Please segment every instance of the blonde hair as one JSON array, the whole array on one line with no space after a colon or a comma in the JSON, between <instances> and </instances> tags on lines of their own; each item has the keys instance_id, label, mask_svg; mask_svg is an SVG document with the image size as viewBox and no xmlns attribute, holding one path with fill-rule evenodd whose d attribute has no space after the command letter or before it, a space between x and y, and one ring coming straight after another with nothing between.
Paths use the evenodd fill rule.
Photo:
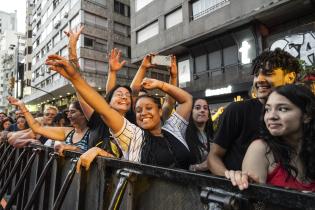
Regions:
<instances>
[{"instance_id":1,"label":"blonde hair","mask_svg":"<svg viewBox=\"0 0 315 210\"><path fill-rule=\"evenodd\" d=\"M47 105L46 107L45 105L44 114L47 110L51 109L55 110L58 114L59 110L58 109L56 106L51 105Z\"/></svg>"}]
</instances>

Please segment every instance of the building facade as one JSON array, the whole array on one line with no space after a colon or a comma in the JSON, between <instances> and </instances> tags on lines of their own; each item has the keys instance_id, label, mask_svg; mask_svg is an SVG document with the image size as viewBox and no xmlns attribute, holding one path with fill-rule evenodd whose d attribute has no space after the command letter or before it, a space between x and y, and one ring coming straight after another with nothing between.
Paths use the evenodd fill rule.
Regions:
<instances>
[{"instance_id":1,"label":"building facade","mask_svg":"<svg viewBox=\"0 0 315 210\"><path fill-rule=\"evenodd\" d=\"M18 98L22 96L23 67L24 57L25 39L24 34L14 31L6 30L0 35L0 97L0 110L4 111L7 110L8 104L6 98L8 95L12 95Z\"/></svg>"},{"instance_id":2,"label":"building facade","mask_svg":"<svg viewBox=\"0 0 315 210\"><path fill-rule=\"evenodd\" d=\"M165 55L173 54L177 56L179 75L179 85L191 93L195 97L206 97L210 103L216 104L231 101L238 95L247 98L252 84L251 65L252 60L265 49L280 47L287 50L295 56L304 60L309 64L314 64L315 42L315 0L297 0L293 1L285 0L192 0L188 1L178 0L131 0L131 34L132 62L136 63L140 61L144 55L150 52L158 52Z\"/></svg>"},{"instance_id":3,"label":"building facade","mask_svg":"<svg viewBox=\"0 0 315 210\"><path fill-rule=\"evenodd\" d=\"M2 33L7 30L12 31L17 31L17 15L16 11L13 13L9 13L2 11L0 11L0 33Z\"/></svg>"},{"instance_id":4,"label":"building facade","mask_svg":"<svg viewBox=\"0 0 315 210\"><path fill-rule=\"evenodd\" d=\"M81 25L86 26L78 41L77 49L79 62L82 72L88 83L102 93L106 83L108 67L107 56L111 49L116 47L122 50L123 57L127 62L123 69L117 75L119 84L128 84L136 72L136 67L130 61L130 12L129 1L125 0L116 1L102 0L37 0L32 2L32 7L31 23L32 29L27 32L32 38L32 61L26 69L31 69L31 94L24 97L24 101L37 107L41 107L46 103L51 103L59 107L63 108L69 104L69 100L74 93L74 89L68 81L55 72L51 72L44 63L47 55L55 53L68 57L68 40L64 32L73 29L77 28Z\"/></svg>"}]
</instances>

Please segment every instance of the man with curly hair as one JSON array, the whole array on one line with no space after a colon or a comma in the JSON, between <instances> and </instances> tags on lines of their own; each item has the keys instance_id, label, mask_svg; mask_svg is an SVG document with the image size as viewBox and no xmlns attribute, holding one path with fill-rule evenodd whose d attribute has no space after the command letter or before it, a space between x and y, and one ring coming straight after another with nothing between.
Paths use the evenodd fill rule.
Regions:
<instances>
[{"instance_id":1,"label":"man with curly hair","mask_svg":"<svg viewBox=\"0 0 315 210\"><path fill-rule=\"evenodd\" d=\"M288 53L278 48L273 51L265 51L255 58L252 65L253 70L252 73L254 75L253 86L257 98L237 102L233 102L226 108L221 117L219 126L214 140L214 144L211 146L208 158L208 166L211 172L216 175L224 176L227 170L240 170L245 153L252 140L256 139L258 135L259 121L261 116L262 110L268 96L275 87L294 83L297 77L297 74L301 71L301 67L297 59Z\"/></svg>"}]
</instances>

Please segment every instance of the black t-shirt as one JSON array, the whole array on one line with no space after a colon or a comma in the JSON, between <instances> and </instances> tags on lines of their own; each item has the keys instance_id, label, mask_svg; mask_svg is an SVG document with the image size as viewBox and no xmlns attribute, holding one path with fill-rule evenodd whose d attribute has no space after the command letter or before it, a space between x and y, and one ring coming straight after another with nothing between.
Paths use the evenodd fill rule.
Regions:
<instances>
[{"instance_id":1,"label":"black t-shirt","mask_svg":"<svg viewBox=\"0 0 315 210\"><path fill-rule=\"evenodd\" d=\"M91 148L97 146L103 149L105 148L107 143L108 143L110 136L109 128L108 127L104 122L98 113L94 111L90 118L88 122L88 126L90 129L90 135L88 143L88 147Z\"/></svg>"},{"instance_id":2,"label":"black t-shirt","mask_svg":"<svg viewBox=\"0 0 315 210\"><path fill-rule=\"evenodd\" d=\"M258 136L260 120L261 115L263 106L257 99L252 99L243 101L231 103L224 111L221 117L219 126L215 136L214 142L225 149L226 149L226 153L224 157L223 161L227 169L232 170L241 170L242 162L247 149L252 140L256 139Z\"/></svg>"},{"instance_id":3,"label":"black t-shirt","mask_svg":"<svg viewBox=\"0 0 315 210\"><path fill-rule=\"evenodd\" d=\"M163 167L179 168L186 169L194 162L194 158L190 152L178 139L168 132L162 129L163 137L150 135L150 138L145 140L145 143L142 149L141 156L141 162L146 164L162 166Z\"/></svg>"}]
</instances>

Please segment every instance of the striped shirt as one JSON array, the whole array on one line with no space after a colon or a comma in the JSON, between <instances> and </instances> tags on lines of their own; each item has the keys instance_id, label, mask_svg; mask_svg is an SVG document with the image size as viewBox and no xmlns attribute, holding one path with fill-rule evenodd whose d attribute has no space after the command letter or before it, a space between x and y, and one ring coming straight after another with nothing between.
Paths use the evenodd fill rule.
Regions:
<instances>
[{"instance_id":1,"label":"striped shirt","mask_svg":"<svg viewBox=\"0 0 315 210\"><path fill-rule=\"evenodd\" d=\"M131 161L137 162L141 162L141 147L144 140L144 132L141 128L130 122L126 119L124 119L124 125L120 131L113 135L123 153L124 158ZM171 116L165 123L162 128L170 133L187 148L189 152L188 146L185 139L185 133L187 128L188 122L175 112Z\"/></svg>"}]
</instances>

